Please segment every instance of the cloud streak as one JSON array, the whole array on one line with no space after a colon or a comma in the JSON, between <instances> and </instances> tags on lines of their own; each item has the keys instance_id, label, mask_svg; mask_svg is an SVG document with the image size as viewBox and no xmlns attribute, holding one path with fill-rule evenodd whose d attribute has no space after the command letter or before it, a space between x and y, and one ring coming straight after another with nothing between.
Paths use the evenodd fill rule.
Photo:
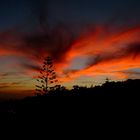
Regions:
<instances>
[{"instance_id":1,"label":"cloud streak","mask_svg":"<svg viewBox=\"0 0 140 140\"><path fill-rule=\"evenodd\" d=\"M138 27L132 28L125 31L109 33L109 36L104 36L108 32L103 28L95 28L95 30L89 30L87 34L81 32L80 36L75 36L69 29L64 26L58 26L44 33L40 32L28 34L16 33L5 32L0 34L0 55L14 55L18 57L29 58L30 63L21 62L21 66L31 71L39 71L38 63L40 58L49 55L51 55L54 59L56 66L60 67L62 68L57 68L60 73L63 74L67 71L66 75L71 74L77 74L78 70L72 71L74 70L67 69L71 63L73 59L79 56L80 57L88 56L89 58L86 65L85 71L93 67L97 67L105 63L116 62L116 63L122 60L126 59L126 62L128 57L132 60L138 60L140 55L140 41L139 43L140 28ZM32 62L37 63L33 65ZM81 63L83 62L78 62Z\"/></svg>"},{"instance_id":2,"label":"cloud streak","mask_svg":"<svg viewBox=\"0 0 140 140\"><path fill-rule=\"evenodd\" d=\"M0 89L10 88L14 86L17 86L21 84L21 82L13 82L9 83L0 83Z\"/></svg>"},{"instance_id":3,"label":"cloud streak","mask_svg":"<svg viewBox=\"0 0 140 140\"><path fill-rule=\"evenodd\" d=\"M127 27L122 28L118 31L114 30L111 30L113 26L112 24L106 26L96 25L92 25L86 27L86 29L81 27L77 30L72 25L60 24L49 26L49 12L46 8L48 4L48 1L42 0L40 1L36 0L31 2L33 13L35 15L38 22L37 27L32 30L34 31L28 31L12 30L0 32L0 56L12 56L21 57L21 63L19 66L26 69L31 73L36 72L40 70L39 66L40 60L48 55L52 56L53 59L56 66L56 70L60 75L60 80L63 81L71 80L84 75L92 76L107 75L112 75L121 76L115 71L123 71L130 68L134 68L140 66L140 42L139 38L140 34L140 26L125 28ZM74 59L78 57L84 57L88 57L88 61L86 63L84 68L75 70L69 67ZM28 58L31 63L23 61L27 58ZM79 65L80 64L84 63L79 61ZM104 70L101 69L104 65ZM6 84L2 86L7 86Z\"/></svg>"}]
</instances>

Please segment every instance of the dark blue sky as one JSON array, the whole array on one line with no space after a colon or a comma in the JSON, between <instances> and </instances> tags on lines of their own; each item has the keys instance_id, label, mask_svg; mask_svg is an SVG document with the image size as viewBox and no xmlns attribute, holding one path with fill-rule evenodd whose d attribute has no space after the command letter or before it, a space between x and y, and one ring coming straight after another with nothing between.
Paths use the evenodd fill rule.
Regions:
<instances>
[{"instance_id":1,"label":"dark blue sky","mask_svg":"<svg viewBox=\"0 0 140 140\"><path fill-rule=\"evenodd\" d=\"M49 8L48 13L50 21L51 22L62 21L60 22L73 23L104 23L112 22L116 23L133 24L139 23L140 19L140 1L138 0L51 0L48 2L48 6L45 6ZM33 22L35 17L35 13L33 13L34 9L38 7L40 5L43 12L42 6L45 7L42 1L44 0L1 0L0 3L0 29L10 28L15 26L17 25L24 24L30 20Z\"/></svg>"}]
</instances>

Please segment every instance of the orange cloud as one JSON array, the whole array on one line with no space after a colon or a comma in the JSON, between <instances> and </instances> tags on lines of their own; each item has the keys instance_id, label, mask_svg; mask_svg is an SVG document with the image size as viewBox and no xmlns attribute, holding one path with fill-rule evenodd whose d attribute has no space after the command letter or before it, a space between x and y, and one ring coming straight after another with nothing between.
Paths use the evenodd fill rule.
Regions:
<instances>
[{"instance_id":1,"label":"orange cloud","mask_svg":"<svg viewBox=\"0 0 140 140\"><path fill-rule=\"evenodd\" d=\"M139 68L140 64L140 41L139 37L140 33L140 27L135 27L122 32L110 33L112 34L107 35L105 29L102 29L102 31L97 29L97 32L91 33L78 40L72 45L72 49L67 53L67 59L69 63L66 63L69 65L74 58L79 57L86 56L90 56L89 63L85 69L75 71L71 70L70 69L66 76L67 77L60 79L64 82L76 79L77 78L84 75L91 76L94 78L96 76L103 76L101 75L111 76L117 79L125 79L129 77L126 77L125 73L121 73L121 71L134 68ZM105 34L106 36L103 35ZM78 62L81 63L83 62Z\"/></svg>"},{"instance_id":2,"label":"orange cloud","mask_svg":"<svg viewBox=\"0 0 140 140\"><path fill-rule=\"evenodd\" d=\"M39 65L41 65L41 58L47 56L45 55L50 55L54 58L55 68L58 74L60 81L64 83L65 82L73 80L81 76L87 76L96 77L106 75L107 77L110 76L115 79L123 79L128 78L125 73L121 73L124 71L131 68L139 68L140 64L140 38L139 40L140 32L140 27L130 28L126 30L122 31L109 31L104 27L98 27L93 30L89 30L86 34L81 32L80 36L76 35L73 38L73 34L68 30L62 27L58 27L45 33L40 32L35 34L25 35L27 34L13 34L7 33L0 35L1 39L0 40L0 56L5 55L13 55L18 57L21 56L24 58L27 58L31 61L26 63L21 61L20 67L27 69L28 72L32 77L34 72L39 72ZM69 68L73 60L78 57L87 57L88 59L86 65L85 63L85 68L81 69L77 69ZM79 62L79 66L83 64L83 62Z\"/></svg>"}]
</instances>

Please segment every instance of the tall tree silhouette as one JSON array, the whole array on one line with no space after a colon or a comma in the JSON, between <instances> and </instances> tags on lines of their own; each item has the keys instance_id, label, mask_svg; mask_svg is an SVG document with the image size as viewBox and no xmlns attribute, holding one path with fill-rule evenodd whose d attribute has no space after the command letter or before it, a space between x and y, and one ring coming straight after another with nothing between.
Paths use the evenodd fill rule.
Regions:
<instances>
[{"instance_id":1,"label":"tall tree silhouette","mask_svg":"<svg viewBox=\"0 0 140 140\"><path fill-rule=\"evenodd\" d=\"M48 58L44 59L43 65L40 71L40 75L37 80L39 83L39 85L36 85L36 90L37 94L36 92L37 95L48 94L51 85L57 83L58 81L56 78L56 73L53 68L53 62L51 57L46 57Z\"/></svg>"}]
</instances>

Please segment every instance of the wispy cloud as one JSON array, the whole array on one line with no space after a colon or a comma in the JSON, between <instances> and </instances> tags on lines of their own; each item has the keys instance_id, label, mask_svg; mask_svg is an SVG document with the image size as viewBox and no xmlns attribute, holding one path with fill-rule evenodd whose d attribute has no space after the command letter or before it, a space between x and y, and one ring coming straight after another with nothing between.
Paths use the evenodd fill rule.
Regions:
<instances>
[{"instance_id":1,"label":"wispy cloud","mask_svg":"<svg viewBox=\"0 0 140 140\"><path fill-rule=\"evenodd\" d=\"M133 65L138 65L139 61L140 53L140 41L139 43L140 28L139 26L134 28L129 29L125 31L109 33L106 37L107 32L105 28L98 28L94 30L90 30L85 34L81 33L80 36L73 37L75 36L65 28L57 26L58 27L46 33L39 33L27 35L19 34L17 38L16 34L12 35L7 33L4 38L0 43L0 52L7 52L6 55L10 55L21 56L29 59L30 63L28 62L26 63L21 61L21 66L31 71L39 71L40 69L37 63L39 63L39 58L47 55L51 55L54 59L56 65L59 72L66 75L74 75L78 74L81 70L84 71L85 70L84 74L86 74L86 69L94 68L98 68L98 66L112 62L117 64L119 62L126 59L127 63L123 65L128 65L128 59L133 61ZM80 57L84 56L88 56L89 58L84 69L79 70L71 70L74 68L69 68L72 61L78 56ZM138 62L134 62L135 59ZM2 48L1 46L6 46ZM2 36L1 34L1 38L3 38ZM2 55L4 53L0 53ZM10 42L9 40L10 37ZM78 62L81 63L83 62Z\"/></svg>"},{"instance_id":2,"label":"wispy cloud","mask_svg":"<svg viewBox=\"0 0 140 140\"><path fill-rule=\"evenodd\" d=\"M0 89L12 88L10 87L14 86L17 86L21 84L21 82L12 82L10 83L0 83Z\"/></svg>"},{"instance_id":3,"label":"wispy cloud","mask_svg":"<svg viewBox=\"0 0 140 140\"><path fill-rule=\"evenodd\" d=\"M36 1L31 1L32 8L34 16L36 16L38 22L38 26L33 31L29 31L11 30L0 32L0 56L17 56L17 60L20 56L22 58L20 64L18 64L21 69L23 68L31 73L39 71L40 69L38 65L40 63L40 59L49 55L54 59L55 66L57 71L60 75L60 80L63 81L72 80L84 75L90 76L111 75L118 77L123 76L118 73L113 71L123 71L127 69L134 68L140 66L140 42L139 38L140 34L140 26L130 27L131 26L123 27L119 30L112 30L114 24L110 23L107 25L92 25L82 28L82 26L77 29L71 25L61 24L50 26L48 22L48 15L49 13L46 7L48 1L43 0L39 1L35 0ZM90 58L86 62L85 67L80 69L73 69L73 67L70 67L73 60L78 57L86 57ZM9 73L0 74L0 77L4 77L12 75ZM2 87L11 86L13 83L7 84L3 83ZM85 63L79 60L79 64ZM24 61L28 58L29 62Z\"/></svg>"}]
</instances>

